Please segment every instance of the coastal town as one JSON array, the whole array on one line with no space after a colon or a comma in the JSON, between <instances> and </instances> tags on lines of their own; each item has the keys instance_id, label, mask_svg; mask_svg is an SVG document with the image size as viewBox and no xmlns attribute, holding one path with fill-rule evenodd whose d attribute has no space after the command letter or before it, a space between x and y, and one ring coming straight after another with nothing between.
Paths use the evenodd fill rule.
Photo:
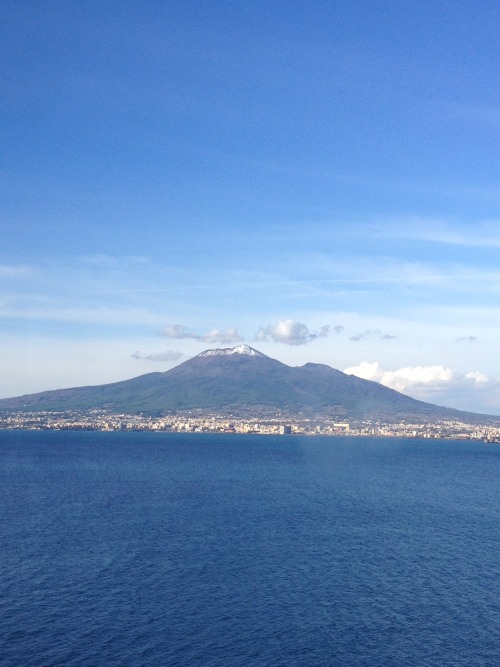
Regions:
<instances>
[{"instance_id":1,"label":"coastal town","mask_svg":"<svg viewBox=\"0 0 500 667\"><path fill-rule=\"evenodd\" d=\"M101 409L85 411L78 410L52 411L20 411L0 413L0 429L39 430L136 431L190 433L218 433L279 435L336 436L381 436L386 437L467 439L500 442L500 423L495 420L473 423L450 419L425 422L406 419L394 422L379 420L349 420L301 413L295 414L254 408L243 412L236 411L232 412L209 411L200 409L181 411L174 414L154 417L145 415L117 414Z\"/></svg>"}]
</instances>

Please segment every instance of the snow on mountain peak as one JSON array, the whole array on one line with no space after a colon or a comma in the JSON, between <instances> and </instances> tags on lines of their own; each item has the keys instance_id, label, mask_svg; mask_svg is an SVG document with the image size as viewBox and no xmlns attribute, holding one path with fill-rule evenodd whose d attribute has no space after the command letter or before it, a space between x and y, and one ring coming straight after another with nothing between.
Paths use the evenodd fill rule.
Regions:
<instances>
[{"instance_id":1,"label":"snow on mountain peak","mask_svg":"<svg viewBox=\"0 0 500 667\"><path fill-rule=\"evenodd\" d=\"M245 344L242 344L232 348L219 348L207 350L196 356L200 357L223 356L232 355L243 355L255 357L264 357L266 356L253 348Z\"/></svg>"}]
</instances>

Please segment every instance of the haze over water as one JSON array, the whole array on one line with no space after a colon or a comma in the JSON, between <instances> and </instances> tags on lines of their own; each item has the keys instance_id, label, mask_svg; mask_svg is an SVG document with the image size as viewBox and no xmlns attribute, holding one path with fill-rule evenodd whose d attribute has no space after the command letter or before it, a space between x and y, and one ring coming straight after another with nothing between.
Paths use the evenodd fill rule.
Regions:
<instances>
[{"instance_id":1,"label":"haze over water","mask_svg":"<svg viewBox=\"0 0 500 667\"><path fill-rule=\"evenodd\" d=\"M499 598L500 447L468 442L176 434L4 431L0 433L0 554L2 560L0 618L2 666L96 667L102 665L209 665L310 665L494 667L500 662Z\"/></svg>"}]
</instances>

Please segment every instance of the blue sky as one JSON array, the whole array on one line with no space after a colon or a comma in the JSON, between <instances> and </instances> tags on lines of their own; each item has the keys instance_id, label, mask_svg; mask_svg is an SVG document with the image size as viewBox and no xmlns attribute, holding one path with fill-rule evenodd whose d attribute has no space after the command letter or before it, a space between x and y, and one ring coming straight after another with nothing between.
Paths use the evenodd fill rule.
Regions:
<instances>
[{"instance_id":1,"label":"blue sky","mask_svg":"<svg viewBox=\"0 0 500 667\"><path fill-rule=\"evenodd\" d=\"M500 5L495 2L316 1L100 2L4 0L0 6L1 104L0 397L49 389L109 382L169 368L204 349L246 342L292 366L314 361L374 379L418 398L463 409L500 414L500 357L497 344L500 288Z\"/></svg>"}]
</instances>

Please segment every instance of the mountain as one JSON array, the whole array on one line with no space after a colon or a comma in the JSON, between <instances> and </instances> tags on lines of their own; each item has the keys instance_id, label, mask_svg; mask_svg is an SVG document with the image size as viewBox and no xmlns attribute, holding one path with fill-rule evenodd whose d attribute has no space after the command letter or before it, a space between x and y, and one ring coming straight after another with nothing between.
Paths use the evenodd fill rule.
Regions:
<instances>
[{"instance_id":1,"label":"mountain","mask_svg":"<svg viewBox=\"0 0 500 667\"><path fill-rule=\"evenodd\" d=\"M225 408L259 406L291 411L299 410L334 415L340 418L405 419L460 419L472 422L480 416L442 407L413 399L379 384L346 374L322 364L308 363L300 367L290 367L246 345L241 345L233 348L207 350L168 371L152 373L116 383L50 391L0 400L0 410L41 411L99 408L121 413L158 415L179 410L202 408L221 410Z\"/></svg>"}]
</instances>

